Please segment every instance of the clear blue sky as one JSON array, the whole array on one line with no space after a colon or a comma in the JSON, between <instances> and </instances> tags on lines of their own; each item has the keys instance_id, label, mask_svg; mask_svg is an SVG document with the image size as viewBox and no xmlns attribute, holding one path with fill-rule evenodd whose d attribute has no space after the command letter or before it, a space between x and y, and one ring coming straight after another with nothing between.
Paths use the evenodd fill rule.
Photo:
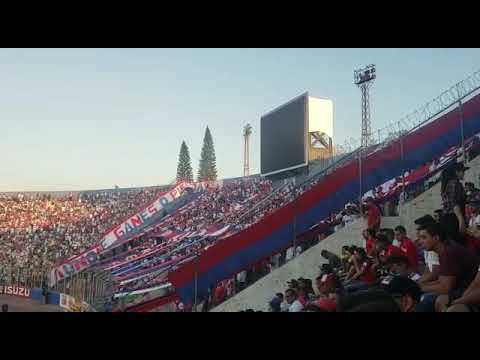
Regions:
<instances>
[{"instance_id":1,"label":"clear blue sky","mask_svg":"<svg viewBox=\"0 0 480 360\"><path fill-rule=\"evenodd\" d=\"M480 68L480 49L0 49L0 152L2 156L0 171L0 191L25 190L73 190L111 187L116 184L122 187L164 184L174 179L181 140L187 141L192 158L192 164L196 174L205 126L210 126L215 145L219 177L233 177L242 175L243 158L242 127L249 122L253 127L251 164L256 172L259 168L259 128L261 115L307 90L313 96L332 98L335 107L334 130L335 142L341 143L348 137L360 137L360 92L352 83L354 69L372 63L376 64L378 77L372 91L372 127L376 129L397 120Z\"/></svg>"}]
</instances>

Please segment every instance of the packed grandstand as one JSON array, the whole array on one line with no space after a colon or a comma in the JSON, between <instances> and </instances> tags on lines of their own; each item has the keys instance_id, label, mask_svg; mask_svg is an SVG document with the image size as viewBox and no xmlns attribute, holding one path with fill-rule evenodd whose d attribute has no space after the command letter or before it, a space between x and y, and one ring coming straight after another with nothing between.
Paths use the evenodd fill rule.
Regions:
<instances>
[{"instance_id":1,"label":"packed grandstand","mask_svg":"<svg viewBox=\"0 0 480 360\"><path fill-rule=\"evenodd\" d=\"M284 293L272 294L271 311L371 311L442 311L460 304L478 312L479 297L472 301L468 296L478 291L479 249L478 233L480 224L478 183L461 184L462 165L480 155L480 96L475 96L463 104L463 119L454 110L396 139L348 154L302 183L292 178L274 182L260 176L203 183L180 182L167 187L76 192L53 196L41 193L0 193L0 257L2 286L13 285L19 288L42 288L43 294L58 293L77 298L100 311L150 311L160 309L179 311L208 311L262 278L357 219L365 216L364 247L345 247L342 254L323 253L330 265L324 266L316 279L291 279ZM444 206L436 217L419 219L419 241L408 240L403 227L391 229L381 227L381 215L396 215L398 205L417 196L441 181ZM363 176L359 175L359 158L362 162Z\"/></svg>"}]
</instances>

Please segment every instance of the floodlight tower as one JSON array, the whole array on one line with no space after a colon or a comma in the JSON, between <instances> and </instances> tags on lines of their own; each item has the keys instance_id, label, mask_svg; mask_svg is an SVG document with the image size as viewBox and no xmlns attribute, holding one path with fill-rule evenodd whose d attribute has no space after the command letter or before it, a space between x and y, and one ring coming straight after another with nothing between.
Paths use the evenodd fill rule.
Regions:
<instances>
[{"instance_id":1,"label":"floodlight tower","mask_svg":"<svg viewBox=\"0 0 480 360\"><path fill-rule=\"evenodd\" d=\"M361 139L361 145L362 149L367 148L371 143L371 125L370 110L369 93L369 89L371 85L376 77L376 72L375 65L371 64L364 68L354 71L354 83L361 89L362 97L362 116Z\"/></svg>"},{"instance_id":2,"label":"floodlight tower","mask_svg":"<svg viewBox=\"0 0 480 360\"><path fill-rule=\"evenodd\" d=\"M244 142L244 176L249 176L250 171L249 166L249 153L250 141L250 137L252 133L252 128L250 124L247 124L244 128L243 132Z\"/></svg>"}]
</instances>

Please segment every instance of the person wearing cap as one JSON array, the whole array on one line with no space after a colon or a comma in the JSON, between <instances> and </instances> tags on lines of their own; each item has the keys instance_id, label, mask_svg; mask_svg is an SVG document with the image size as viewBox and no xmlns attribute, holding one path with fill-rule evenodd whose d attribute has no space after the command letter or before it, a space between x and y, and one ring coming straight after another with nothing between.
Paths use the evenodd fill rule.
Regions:
<instances>
[{"instance_id":1,"label":"person wearing cap","mask_svg":"<svg viewBox=\"0 0 480 360\"><path fill-rule=\"evenodd\" d=\"M415 310L420 301L422 293L420 288L416 282L407 277L399 276L394 276L385 279L382 281L381 286L384 290L392 296L399 306L402 312L415 312Z\"/></svg>"},{"instance_id":2,"label":"person wearing cap","mask_svg":"<svg viewBox=\"0 0 480 360\"><path fill-rule=\"evenodd\" d=\"M453 219L458 223L458 230L460 234L464 234L466 229L465 212L465 208L467 199L464 187L460 181L464 179L464 172L470 168L465 167L463 163L458 163L442 171L441 186L441 194L443 205L443 214L445 218L451 217Z\"/></svg>"}]
</instances>

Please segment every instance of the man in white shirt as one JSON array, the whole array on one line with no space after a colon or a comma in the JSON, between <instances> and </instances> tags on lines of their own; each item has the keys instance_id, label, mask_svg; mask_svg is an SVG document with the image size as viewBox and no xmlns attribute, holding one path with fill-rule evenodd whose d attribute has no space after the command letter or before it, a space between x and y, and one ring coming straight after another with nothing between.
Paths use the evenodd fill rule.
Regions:
<instances>
[{"instance_id":1,"label":"man in white shirt","mask_svg":"<svg viewBox=\"0 0 480 360\"><path fill-rule=\"evenodd\" d=\"M287 289L285 293L285 299L288 305L289 305L288 310L288 312L300 312L303 310L303 306L299 300L298 301L298 296L296 291L293 289Z\"/></svg>"}]
</instances>

